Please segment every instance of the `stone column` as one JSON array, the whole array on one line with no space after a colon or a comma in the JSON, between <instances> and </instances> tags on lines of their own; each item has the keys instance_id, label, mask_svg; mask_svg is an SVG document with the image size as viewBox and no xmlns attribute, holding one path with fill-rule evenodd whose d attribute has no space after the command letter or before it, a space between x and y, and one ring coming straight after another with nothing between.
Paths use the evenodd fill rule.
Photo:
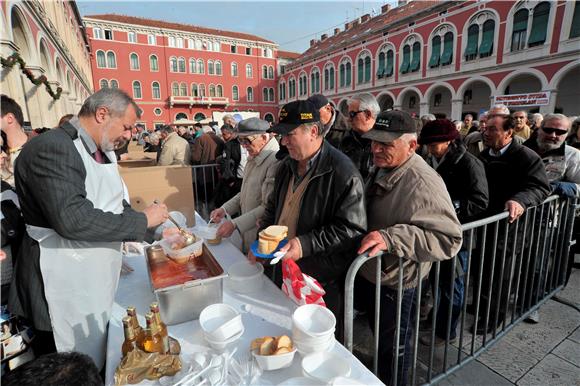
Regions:
<instances>
[{"instance_id":1,"label":"stone column","mask_svg":"<svg viewBox=\"0 0 580 386\"><path fill-rule=\"evenodd\" d=\"M550 95L550 99L548 105L540 106L540 108L539 112L544 115L549 113L553 113L556 107L556 104L558 92L556 88L551 90L547 90L551 92Z\"/></svg>"},{"instance_id":2,"label":"stone column","mask_svg":"<svg viewBox=\"0 0 580 386\"><path fill-rule=\"evenodd\" d=\"M424 115L429 114L429 103L427 102L420 102L419 115L420 117Z\"/></svg>"},{"instance_id":3,"label":"stone column","mask_svg":"<svg viewBox=\"0 0 580 386\"><path fill-rule=\"evenodd\" d=\"M451 116L450 120L454 121L455 120L461 120L461 118L463 107L463 100L461 99L453 99L451 102Z\"/></svg>"}]
</instances>

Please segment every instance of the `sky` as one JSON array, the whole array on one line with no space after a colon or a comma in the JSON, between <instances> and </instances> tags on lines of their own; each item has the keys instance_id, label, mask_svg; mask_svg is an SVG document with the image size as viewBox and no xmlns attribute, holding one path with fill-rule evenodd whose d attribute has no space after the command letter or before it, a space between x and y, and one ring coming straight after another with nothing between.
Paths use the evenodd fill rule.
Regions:
<instances>
[{"instance_id":1,"label":"sky","mask_svg":"<svg viewBox=\"0 0 580 386\"><path fill-rule=\"evenodd\" d=\"M308 48L310 39L319 38L322 33L332 34L334 28L339 27L343 30L345 22L373 11L378 15L381 5L386 3L397 4L394 0L371 1L367 0L349 1L314 1L300 2L276 0L258 2L242 1L225 2L221 1L153 1L149 0L131 1L98 1L76 0L81 16L96 14L113 13L195 25L211 28L222 29L253 34L267 39L279 44L279 49L302 53Z\"/></svg>"}]
</instances>

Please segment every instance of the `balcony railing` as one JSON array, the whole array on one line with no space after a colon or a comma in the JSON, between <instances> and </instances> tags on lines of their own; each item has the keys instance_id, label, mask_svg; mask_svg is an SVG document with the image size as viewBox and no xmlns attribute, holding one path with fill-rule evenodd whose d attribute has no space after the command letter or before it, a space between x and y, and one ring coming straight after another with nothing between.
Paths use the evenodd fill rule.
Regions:
<instances>
[{"instance_id":1,"label":"balcony railing","mask_svg":"<svg viewBox=\"0 0 580 386\"><path fill-rule=\"evenodd\" d=\"M205 105L209 106L214 105L222 105L227 106L229 103L229 98L225 97L211 97L203 96L205 97L182 96L170 96L170 104L172 108L175 105L188 105L191 107L194 105Z\"/></svg>"}]
</instances>

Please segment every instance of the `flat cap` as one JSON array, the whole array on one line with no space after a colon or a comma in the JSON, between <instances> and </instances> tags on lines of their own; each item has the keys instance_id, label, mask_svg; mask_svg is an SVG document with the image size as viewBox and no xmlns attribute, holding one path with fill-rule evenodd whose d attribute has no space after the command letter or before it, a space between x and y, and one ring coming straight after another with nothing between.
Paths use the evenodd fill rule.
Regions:
<instances>
[{"instance_id":1,"label":"flat cap","mask_svg":"<svg viewBox=\"0 0 580 386\"><path fill-rule=\"evenodd\" d=\"M270 125L267 121L260 119L256 117L252 117L239 122L236 128L238 135L254 135L265 134L268 129L270 129Z\"/></svg>"}]
</instances>

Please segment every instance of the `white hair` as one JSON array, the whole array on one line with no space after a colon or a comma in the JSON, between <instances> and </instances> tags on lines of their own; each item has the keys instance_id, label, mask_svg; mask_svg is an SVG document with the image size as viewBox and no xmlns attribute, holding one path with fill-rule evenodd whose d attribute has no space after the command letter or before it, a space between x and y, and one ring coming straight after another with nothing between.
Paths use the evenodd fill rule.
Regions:
<instances>
[{"instance_id":1,"label":"white hair","mask_svg":"<svg viewBox=\"0 0 580 386\"><path fill-rule=\"evenodd\" d=\"M570 127L570 121L568 117L562 114L556 113L550 113L545 115L541 125L542 129L544 126L545 128L546 122L553 120L560 120L566 122L567 129L571 128Z\"/></svg>"},{"instance_id":2,"label":"white hair","mask_svg":"<svg viewBox=\"0 0 580 386\"><path fill-rule=\"evenodd\" d=\"M360 93L351 97L347 102L349 107L354 101L359 101L359 107L358 107L360 111L370 111L372 118L376 118L380 111L380 107L376 99L372 94L368 93Z\"/></svg>"}]
</instances>

